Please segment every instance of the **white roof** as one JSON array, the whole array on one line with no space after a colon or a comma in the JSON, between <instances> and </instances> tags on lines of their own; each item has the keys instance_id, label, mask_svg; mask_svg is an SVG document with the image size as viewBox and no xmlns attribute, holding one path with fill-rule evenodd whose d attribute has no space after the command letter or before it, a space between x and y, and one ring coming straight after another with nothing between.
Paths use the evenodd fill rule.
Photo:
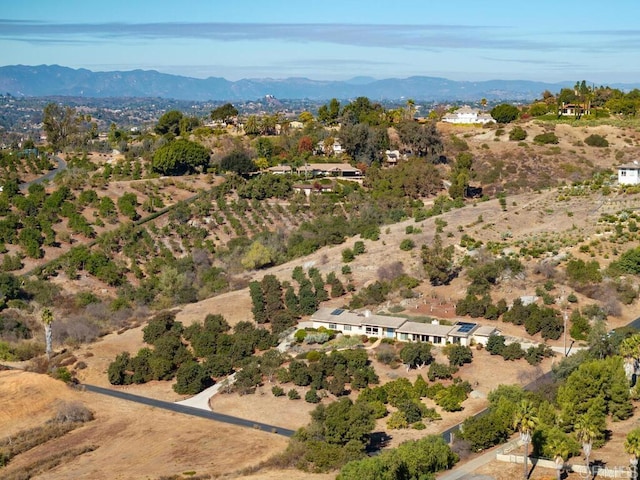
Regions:
<instances>
[{"instance_id":1,"label":"white roof","mask_svg":"<svg viewBox=\"0 0 640 480\"><path fill-rule=\"evenodd\" d=\"M494 334L498 333L499 331L496 327L492 326L481 326L474 332L474 336L485 336L487 337Z\"/></svg>"},{"instance_id":2,"label":"white roof","mask_svg":"<svg viewBox=\"0 0 640 480\"><path fill-rule=\"evenodd\" d=\"M348 325L367 326L375 326L385 328L397 328L406 322L406 318L381 315L369 313L356 312L338 308L324 307L314 313L311 318L312 321L327 323L338 323Z\"/></svg>"},{"instance_id":3,"label":"white roof","mask_svg":"<svg viewBox=\"0 0 640 480\"><path fill-rule=\"evenodd\" d=\"M640 163L639 163L636 161L634 161L634 162L626 164L621 165L616 168L621 169L634 169L639 170L640 168Z\"/></svg>"},{"instance_id":4,"label":"white roof","mask_svg":"<svg viewBox=\"0 0 640 480\"><path fill-rule=\"evenodd\" d=\"M444 337L446 337L453 328L451 325L444 325L427 323L413 322L408 321L398 329L398 333L403 333L425 335Z\"/></svg>"},{"instance_id":5,"label":"white roof","mask_svg":"<svg viewBox=\"0 0 640 480\"><path fill-rule=\"evenodd\" d=\"M332 172L336 171L347 172L360 172L360 170L352 166L347 163L310 163L310 164L302 166L297 169L300 171L323 171Z\"/></svg>"}]
</instances>

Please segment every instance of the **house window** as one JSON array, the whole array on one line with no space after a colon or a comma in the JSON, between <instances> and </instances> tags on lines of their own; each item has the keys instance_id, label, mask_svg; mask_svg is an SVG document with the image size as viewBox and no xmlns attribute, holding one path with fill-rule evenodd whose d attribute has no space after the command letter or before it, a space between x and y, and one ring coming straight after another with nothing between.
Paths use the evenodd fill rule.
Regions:
<instances>
[{"instance_id":1,"label":"house window","mask_svg":"<svg viewBox=\"0 0 640 480\"><path fill-rule=\"evenodd\" d=\"M436 344L441 344L442 342L442 337L435 336L434 338L433 336L433 343Z\"/></svg>"},{"instance_id":2,"label":"house window","mask_svg":"<svg viewBox=\"0 0 640 480\"><path fill-rule=\"evenodd\" d=\"M406 341L407 339L408 341L408 334L406 333L401 333L400 336L400 340Z\"/></svg>"},{"instance_id":3,"label":"house window","mask_svg":"<svg viewBox=\"0 0 640 480\"><path fill-rule=\"evenodd\" d=\"M624 177L625 176L627 175L627 171L625 170L621 170L620 173L620 175Z\"/></svg>"},{"instance_id":4,"label":"house window","mask_svg":"<svg viewBox=\"0 0 640 480\"><path fill-rule=\"evenodd\" d=\"M367 326L365 331L367 335L378 335L379 330L378 327L373 327Z\"/></svg>"},{"instance_id":5,"label":"house window","mask_svg":"<svg viewBox=\"0 0 640 480\"><path fill-rule=\"evenodd\" d=\"M329 329L334 330L338 329L337 328L337 325L335 324L329 324Z\"/></svg>"},{"instance_id":6,"label":"house window","mask_svg":"<svg viewBox=\"0 0 640 480\"><path fill-rule=\"evenodd\" d=\"M353 328L349 325L345 325L344 327L344 331L351 331L352 329Z\"/></svg>"}]
</instances>

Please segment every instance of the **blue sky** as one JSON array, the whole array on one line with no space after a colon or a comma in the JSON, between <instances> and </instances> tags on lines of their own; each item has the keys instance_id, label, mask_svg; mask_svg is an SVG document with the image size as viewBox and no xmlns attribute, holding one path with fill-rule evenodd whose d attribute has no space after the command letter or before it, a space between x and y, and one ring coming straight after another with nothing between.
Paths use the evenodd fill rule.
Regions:
<instances>
[{"instance_id":1,"label":"blue sky","mask_svg":"<svg viewBox=\"0 0 640 480\"><path fill-rule=\"evenodd\" d=\"M455 80L523 79L553 82L583 80L600 84L640 82L640 5L637 0L596 1L554 0L455 0L365 0L207 0L113 0L102 2L91 0L0 0L0 65L54 64L97 71L142 69L202 78L212 76L230 79L305 77L322 80L347 79L356 76L383 78L419 75L444 77Z\"/></svg>"}]
</instances>

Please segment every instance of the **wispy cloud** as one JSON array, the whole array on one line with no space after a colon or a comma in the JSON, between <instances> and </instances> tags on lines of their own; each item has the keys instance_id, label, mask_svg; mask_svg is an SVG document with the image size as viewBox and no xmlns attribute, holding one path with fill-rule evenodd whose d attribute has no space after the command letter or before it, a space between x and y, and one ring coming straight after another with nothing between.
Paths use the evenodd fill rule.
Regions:
<instances>
[{"instance_id":1,"label":"wispy cloud","mask_svg":"<svg viewBox=\"0 0 640 480\"><path fill-rule=\"evenodd\" d=\"M211 23L144 23L140 24L118 23L102 23L68 24L4 20L0 20L0 38L30 42L68 42L69 36L80 37L94 41L174 39L197 39L233 42L242 41L274 40L303 43L328 43L364 47L379 47L421 49L504 49L547 50L561 47L554 41L539 41L524 37L508 27L463 25L427 25L313 24Z\"/></svg>"},{"instance_id":2,"label":"wispy cloud","mask_svg":"<svg viewBox=\"0 0 640 480\"><path fill-rule=\"evenodd\" d=\"M586 66L567 61L555 61L548 59L534 59L512 58L481 57L484 60L506 63L514 63L530 65L542 65L546 67L569 68L581 68Z\"/></svg>"}]
</instances>

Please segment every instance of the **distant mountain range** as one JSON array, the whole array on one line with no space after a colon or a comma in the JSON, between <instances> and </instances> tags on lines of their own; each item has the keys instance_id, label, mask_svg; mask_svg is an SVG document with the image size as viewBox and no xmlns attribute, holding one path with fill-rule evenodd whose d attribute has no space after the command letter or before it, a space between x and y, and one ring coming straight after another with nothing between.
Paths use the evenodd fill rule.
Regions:
<instances>
[{"instance_id":1,"label":"distant mountain range","mask_svg":"<svg viewBox=\"0 0 640 480\"><path fill-rule=\"evenodd\" d=\"M297 99L326 100L333 98L350 99L360 96L366 96L373 100L396 100L407 98L423 101L478 101L482 98L492 101L506 100L517 101L529 101L539 97L545 89L555 93L564 87L572 87L576 82L549 83L521 80L496 80L476 82L466 81L454 81L442 78L421 76L377 80L367 77L358 77L345 81L318 81L305 78L268 79L246 79L231 81L218 77L202 79L167 74L146 70L95 72L85 69L75 69L54 65L27 66L15 65L0 67L0 94L34 97L49 96L104 97L156 97L180 100L207 101L242 101L255 100L270 94L279 99L293 100ZM609 85L624 90L636 89L639 85L620 85Z\"/></svg>"}]
</instances>

